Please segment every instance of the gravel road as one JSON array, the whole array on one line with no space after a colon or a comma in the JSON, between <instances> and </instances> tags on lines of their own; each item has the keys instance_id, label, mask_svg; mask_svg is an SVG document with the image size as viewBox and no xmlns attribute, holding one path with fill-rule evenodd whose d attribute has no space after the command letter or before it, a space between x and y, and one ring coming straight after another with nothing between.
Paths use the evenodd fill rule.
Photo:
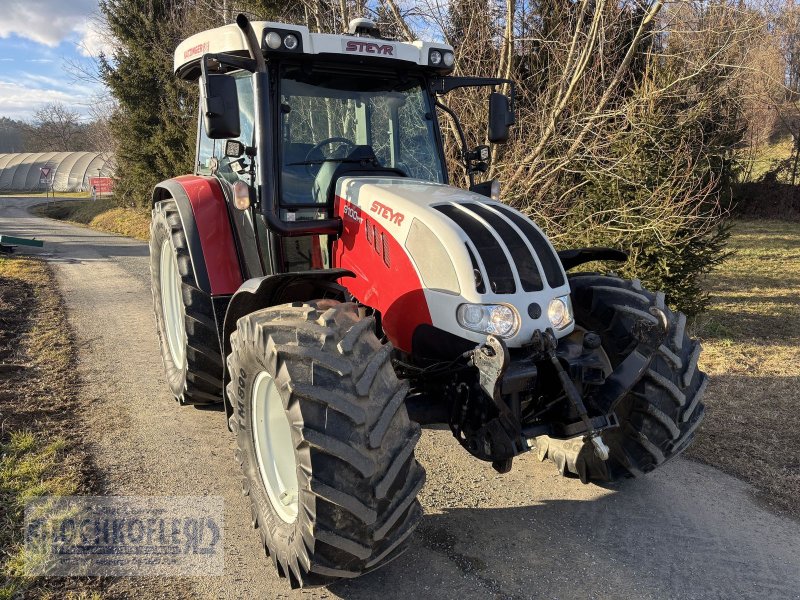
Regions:
<instances>
[{"instance_id":1,"label":"gravel road","mask_svg":"<svg viewBox=\"0 0 800 600\"><path fill-rule=\"evenodd\" d=\"M42 199L0 198L0 233L37 236L47 242L42 252L53 262L78 342L82 392L93 407L83 417L94 437L93 452L105 493L123 495L213 495L225 499L225 568L223 576L117 583L116 591L132 590L135 597L388 599L397 598L636 598L800 598L800 523L774 514L755 501L749 486L710 467L679 458L648 477L610 489L561 478L550 463L539 463L532 455L517 459L511 473L503 476L464 453L447 430L425 430L417 453L429 476L420 498L426 513L407 553L380 571L321 590L290 591L262 555L232 457L233 446L221 412L179 407L167 392L152 318L147 244L29 215L26 207Z\"/></svg>"}]
</instances>

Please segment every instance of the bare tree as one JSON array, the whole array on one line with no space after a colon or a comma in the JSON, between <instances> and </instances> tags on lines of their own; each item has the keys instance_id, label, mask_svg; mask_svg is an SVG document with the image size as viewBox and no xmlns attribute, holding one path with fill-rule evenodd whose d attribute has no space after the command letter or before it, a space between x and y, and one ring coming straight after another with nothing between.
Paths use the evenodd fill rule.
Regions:
<instances>
[{"instance_id":1,"label":"bare tree","mask_svg":"<svg viewBox=\"0 0 800 600\"><path fill-rule=\"evenodd\" d=\"M632 258L625 270L655 286L665 286L690 312L703 305L695 274L708 270L718 255L717 229L723 217L732 157L745 132L744 102L752 74L748 69L748 48L759 28L745 3L728 0L619 0L542 0L533 4L512 0L452 0L446 4L431 0L414 6L395 0L397 16L416 10L417 18L405 21L410 29L441 31L441 36L456 48L457 74L508 77L516 82L517 125L509 144L496 148L488 176L500 179L503 199L530 214L560 246L607 244L631 249ZM486 91L460 90L449 94L445 102L456 108L472 144L485 142ZM458 139L445 121L446 150L452 173L461 169Z\"/></svg>"},{"instance_id":2,"label":"bare tree","mask_svg":"<svg viewBox=\"0 0 800 600\"><path fill-rule=\"evenodd\" d=\"M67 151L84 150L86 126L82 123L80 114L61 103L55 102L46 104L36 111L32 122L28 128L27 135L30 147L35 151Z\"/></svg>"}]
</instances>

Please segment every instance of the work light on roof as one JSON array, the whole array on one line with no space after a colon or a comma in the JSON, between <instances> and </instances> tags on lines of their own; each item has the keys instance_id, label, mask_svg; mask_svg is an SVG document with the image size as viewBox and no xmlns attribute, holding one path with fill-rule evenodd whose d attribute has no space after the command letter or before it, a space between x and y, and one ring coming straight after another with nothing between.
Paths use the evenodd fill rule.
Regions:
<instances>
[{"instance_id":1,"label":"work light on roof","mask_svg":"<svg viewBox=\"0 0 800 600\"><path fill-rule=\"evenodd\" d=\"M265 41L268 47L274 50L276 50L281 47L281 45L283 42L279 34L275 32L271 32L266 35Z\"/></svg>"},{"instance_id":2,"label":"work light on roof","mask_svg":"<svg viewBox=\"0 0 800 600\"><path fill-rule=\"evenodd\" d=\"M289 34L284 37L283 42L284 46L289 50L295 50L298 46L298 40L296 36L292 34Z\"/></svg>"},{"instance_id":3,"label":"work light on roof","mask_svg":"<svg viewBox=\"0 0 800 600\"><path fill-rule=\"evenodd\" d=\"M442 55L440 51L436 50L432 50L430 54L430 61L432 65L437 66L441 64L442 60Z\"/></svg>"}]
</instances>

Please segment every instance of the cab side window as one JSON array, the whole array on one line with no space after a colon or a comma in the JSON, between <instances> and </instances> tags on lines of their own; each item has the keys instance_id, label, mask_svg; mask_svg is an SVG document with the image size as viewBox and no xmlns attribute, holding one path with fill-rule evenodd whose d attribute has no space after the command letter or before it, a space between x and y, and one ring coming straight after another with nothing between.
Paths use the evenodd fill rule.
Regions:
<instances>
[{"instance_id":1,"label":"cab side window","mask_svg":"<svg viewBox=\"0 0 800 600\"><path fill-rule=\"evenodd\" d=\"M198 110L199 117L198 126L197 162L195 166L195 172L199 175L211 175L212 158L214 155L216 140L209 138L206 134L204 124L202 117L201 106Z\"/></svg>"}]
</instances>

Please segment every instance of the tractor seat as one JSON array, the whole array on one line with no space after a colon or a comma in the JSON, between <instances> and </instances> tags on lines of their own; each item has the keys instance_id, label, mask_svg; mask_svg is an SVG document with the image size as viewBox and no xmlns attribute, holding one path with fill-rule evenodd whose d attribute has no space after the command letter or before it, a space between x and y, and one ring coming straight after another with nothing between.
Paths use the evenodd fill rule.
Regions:
<instances>
[{"instance_id":1,"label":"tractor seat","mask_svg":"<svg viewBox=\"0 0 800 600\"><path fill-rule=\"evenodd\" d=\"M406 173L400 169L382 166L378 161L372 147L368 145L355 146L347 155L345 146L341 146L331 158L342 158L347 162L324 162L315 179L313 189L314 201L320 203L332 203L337 181L344 176L372 176L407 177Z\"/></svg>"}]
</instances>

